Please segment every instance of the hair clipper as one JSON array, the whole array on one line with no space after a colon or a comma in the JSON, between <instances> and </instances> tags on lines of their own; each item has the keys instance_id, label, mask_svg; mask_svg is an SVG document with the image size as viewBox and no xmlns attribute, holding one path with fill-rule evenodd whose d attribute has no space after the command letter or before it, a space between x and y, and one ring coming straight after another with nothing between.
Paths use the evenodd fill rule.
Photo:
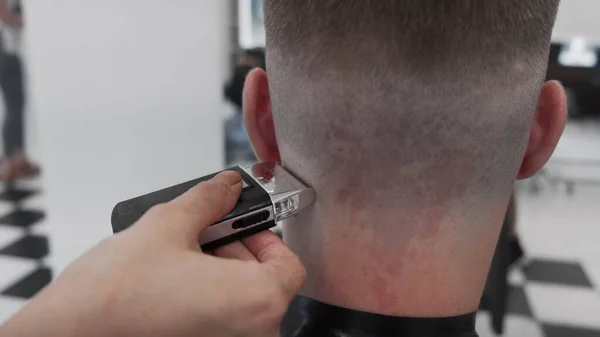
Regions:
<instances>
[{"instance_id":1,"label":"hair clipper","mask_svg":"<svg viewBox=\"0 0 600 337\"><path fill-rule=\"evenodd\" d=\"M297 214L312 204L315 198L314 190L300 181L278 164L270 163L260 163L248 166L238 166L228 169L240 173L243 181L243 188L239 199L233 210L218 221L201 232L199 239L199 244L203 250L211 250L275 226L277 222ZM120 232L131 226L143 216L153 206L171 201L194 186L215 176L218 172L213 174L157 191L119 203L114 207L111 220L114 234Z\"/></svg>"}]
</instances>

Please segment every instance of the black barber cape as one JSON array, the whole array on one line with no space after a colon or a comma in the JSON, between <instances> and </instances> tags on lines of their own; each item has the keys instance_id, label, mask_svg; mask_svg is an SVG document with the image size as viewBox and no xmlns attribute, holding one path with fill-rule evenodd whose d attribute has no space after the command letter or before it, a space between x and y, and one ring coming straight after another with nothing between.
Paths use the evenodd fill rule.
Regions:
<instances>
[{"instance_id":1,"label":"black barber cape","mask_svg":"<svg viewBox=\"0 0 600 337\"><path fill-rule=\"evenodd\" d=\"M297 297L290 306L281 324L281 337L288 337L477 337L475 330L475 313L463 316L444 318L409 318L388 316L356 311L330 305L304 297Z\"/></svg>"}]
</instances>

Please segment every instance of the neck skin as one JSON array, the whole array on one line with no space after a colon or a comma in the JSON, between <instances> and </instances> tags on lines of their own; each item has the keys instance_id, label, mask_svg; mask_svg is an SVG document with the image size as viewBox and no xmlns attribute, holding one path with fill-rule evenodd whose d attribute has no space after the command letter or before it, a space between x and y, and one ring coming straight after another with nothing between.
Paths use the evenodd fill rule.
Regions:
<instances>
[{"instance_id":1,"label":"neck skin","mask_svg":"<svg viewBox=\"0 0 600 337\"><path fill-rule=\"evenodd\" d=\"M403 216L394 215L393 220L382 217L366 217L356 213L339 216L326 216L318 201L313 208L286 222L284 228L284 240L306 265L308 278L299 294L329 304L356 310L393 316L412 317L448 317L468 314L477 310L506 207L501 201L483 217L471 217L470 223L455 223L459 217L453 217L453 223L440 219L402 220ZM422 225L432 220L427 226Z\"/></svg>"}]
</instances>

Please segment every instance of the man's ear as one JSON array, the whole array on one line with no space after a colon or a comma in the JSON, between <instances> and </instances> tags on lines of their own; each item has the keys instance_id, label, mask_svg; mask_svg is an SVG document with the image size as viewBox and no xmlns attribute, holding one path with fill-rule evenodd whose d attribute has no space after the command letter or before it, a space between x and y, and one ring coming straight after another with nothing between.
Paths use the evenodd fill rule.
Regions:
<instances>
[{"instance_id":1,"label":"man's ear","mask_svg":"<svg viewBox=\"0 0 600 337\"><path fill-rule=\"evenodd\" d=\"M253 69L247 76L245 84L243 99L243 105L244 119L248 135L256 155L260 162L275 162L279 163L281 161L279 149L277 143L272 112L271 101L267 75L263 69Z\"/></svg>"},{"instance_id":2,"label":"man's ear","mask_svg":"<svg viewBox=\"0 0 600 337\"><path fill-rule=\"evenodd\" d=\"M562 85L556 81L549 81L543 85L538 102L526 152L518 174L518 179L525 179L531 177L541 169L549 159L554 151L566 125L568 111L566 94Z\"/></svg>"}]
</instances>

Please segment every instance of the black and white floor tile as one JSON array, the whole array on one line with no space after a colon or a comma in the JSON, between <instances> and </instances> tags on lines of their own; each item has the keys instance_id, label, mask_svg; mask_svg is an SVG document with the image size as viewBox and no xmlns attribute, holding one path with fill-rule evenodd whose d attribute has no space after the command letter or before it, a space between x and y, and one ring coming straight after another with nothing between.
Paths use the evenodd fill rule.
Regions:
<instances>
[{"instance_id":1,"label":"black and white floor tile","mask_svg":"<svg viewBox=\"0 0 600 337\"><path fill-rule=\"evenodd\" d=\"M580 263L572 261L562 261L532 258L524 261L512 269L509 278L510 287L507 314L505 322L505 335L522 337L600 337L600 288L589 278L585 269ZM478 317L477 327L482 337L495 336L491 329L489 313L482 311Z\"/></svg>"},{"instance_id":2,"label":"black and white floor tile","mask_svg":"<svg viewBox=\"0 0 600 337\"><path fill-rule=\"evenodd\" d=\"M25 304L27 300L38 292L52 280L51 270L46 266L45 261L49 253L49 242L47 236L40 233L39 229L44 219L44 213L39 207L38 199L40 192L40 188L24 187L19 186L3 190L0 195L0 322L5 321Z\"/></svg>"}]
</instances>

